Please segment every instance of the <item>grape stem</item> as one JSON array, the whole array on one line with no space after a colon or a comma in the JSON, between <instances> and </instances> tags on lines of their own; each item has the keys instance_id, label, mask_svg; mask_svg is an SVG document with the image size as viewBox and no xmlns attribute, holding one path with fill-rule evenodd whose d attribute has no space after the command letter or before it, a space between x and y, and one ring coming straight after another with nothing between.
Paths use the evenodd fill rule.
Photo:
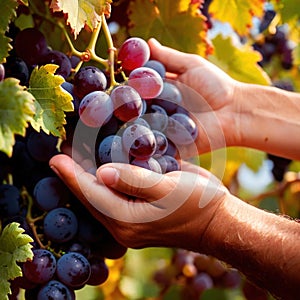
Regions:
<instances>
[{"instance_id":1,"label":"grape stem","mask_svg":"<svg viewBox=\"0 0 300 300\"><path fill-rule=\"evenodd\" d=\"M45 249L46 249L46 247L41 241L37 232L35 224L38 221L42 220L44 217L46 213L42 214L42 215L35 218L32 217L33 198L31 197L25 188L23 188L22 192L21 190L21 195L23 199L27 200L27 209L26 220L31 229L34 236L34 238L40 247L40 248Z\"/></svg>"}]
</instances>

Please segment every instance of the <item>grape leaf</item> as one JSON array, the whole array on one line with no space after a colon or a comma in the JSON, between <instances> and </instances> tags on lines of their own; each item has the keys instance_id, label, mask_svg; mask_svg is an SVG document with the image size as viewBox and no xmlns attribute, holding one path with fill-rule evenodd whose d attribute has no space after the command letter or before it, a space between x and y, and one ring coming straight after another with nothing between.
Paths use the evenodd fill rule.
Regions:
<instances>
[{"instance_id":1,"label":"grape leaf","mask_svg":"<svg viewBox=\"0 0 300 300\"><path fill-rule=\"evenodd\" d=\"M96 28L98 23L100 20L101 14L107 12L108 4L112 1L98 0L52 0L50 7L54 12L63 11L67 16L67 22L70 26L74 32L75 39L79 33L86 24L90 29Z\"/></svg>"},{"instance_id":2,"label":"grape leaf","mask_svg":"<svg viewBox=\"0 0 300 300\"><path fill-rule=\"evenodd\" d=\"M261 57L259 53L249 46L245 45L238 47L234 46L231 37L224 38L220 35L218 35L212 40L214 47L214 54L208 58L221 68L227 73L234 78L240 81L251 83L263 84L264 85L269 85L271 81L266 73L258 64Z\"/></svg>"},{"instance_id":3,"label":"grape leaf","mask_svg":"<svg viewBox=\"0 0 300 300\"><path fill-rule=\"evenodd\" d=\"M300 17L300 10L299 1L297 0L281 0L280 3L281 9L280 11L283 24L284 23L291 21L289 20L294 20L298 21Z\"/></svg>"},{"instance_id":4,"label":"grape leaf","mask_svg":"<svg viewBox=\"0 0 300 300\"><path fill-rule=\"evenodd\" d=\"M48 134L51 133L55 136L65 138L65 131L64 126L66 123L65 116L65 112L73 111L72 96L61 87L61 85L64 81L63 77L54 74L58 67L57 65L49 64L38 68L37 66L33 71L29 83L29 90L34 96L36 100L35 103L36 112L31 122L33 128L38 131L41 129Z\"/></svg>"},{"instance_id":5,"label":"grape leaf","mask_svg":"<svg viewBox=\"0 0 300 300\"><path fill-rule=\"evenodd\" d=\"M0 0L1 13L0 24L0 63L3 63L8 55L9 50L11 50L12 46L10 45L11 39L5 36L5 32L8 30L8 26L12 18L16 15L15 11L18 6L18 2L15 0Z\"/></svg>"},{"instance_id":6,"label":"grape leaf","mask_svg":"<svg viewBox=\"0 0 300 300\"><path fill-rule=\"evenodd\" d=\"M21 268L17 264L17 262L24 262L29 259L33 259L33 254L30 243L33 242L32 238L28 235L23 233L24 229L20 228L18 223L14 222L7 225L3 230L0 236L0 299L8 299L7 294L11 293L10 292L10 285L9 281L17 277L22 276Z\"/></svg>"},{"instance_id":7,"label":"grape leaf","mask_svg":"<svg viewBox=\"0 0 300 300\"><path fill-rule=\"evenodd\" d=\"M244 1L236 0L215 0L211 2L209 8L209 12L213 18L222 22L228 22L232 27L238 34L243 35L247 34L252 25L252 19L253 15L258 17L262 17L264 9L264 0L242 0Z\"/></svg>"},{"instance_id":8,"label":"grape leaf","mask_svg":"<svg viewBox=\"0 0 300 300\"><path fill-rule=\"evenodd\" d=\"M196 53L204 56L211 51L211 48L206 37L207 29L205 22L205 18L199 13L199 3L191 4L191 0L159 0L155 1L147 0L132 0L128 6L129 26L128 24L130 36L138 36L146 40L152 37L154 37L165 45L185 52Z\"/></svg>"},{"instance_id":9,"label":"grape leaf","mask_svg":"<svg viewBox=\"0 0 300 300\"><path fill-rule=\"evenodd\" d=\"M1 82L0 83L0 150L7 154L8 156L12 156L12 149L15 142L14 134L18 134L24 136L26 132L26 128L31 120L34 114L34 98L29 92L25 91L25 87L19 85L19 81L14 78L8 78Z\"/></svg>"}]
</instances>

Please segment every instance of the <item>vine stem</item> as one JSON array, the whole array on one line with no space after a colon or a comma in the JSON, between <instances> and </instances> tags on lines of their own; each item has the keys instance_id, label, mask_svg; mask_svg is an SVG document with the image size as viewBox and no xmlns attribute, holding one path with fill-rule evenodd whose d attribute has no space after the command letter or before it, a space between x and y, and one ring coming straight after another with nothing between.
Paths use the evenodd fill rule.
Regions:
<instances>
[{"instance_id":1,"label":"vine stem","mask_svg":"<svg viewBox=\"0 0 300 300\"><path fill-rule=\"evenodd\" d=\"M43 218L45 214L35 218L32 217L32 213L33 201L32 197L28 194L27 190L23 189L22 193L21 194L24 199L25 197L28 203L27 209L26 220L31 229L35 239L38 244L39 244L40 248L45 249L46 247L41 241L38 234L36 229L35 222L39 221L39 220L43 219Z\"/></svg>"}]
</instances>

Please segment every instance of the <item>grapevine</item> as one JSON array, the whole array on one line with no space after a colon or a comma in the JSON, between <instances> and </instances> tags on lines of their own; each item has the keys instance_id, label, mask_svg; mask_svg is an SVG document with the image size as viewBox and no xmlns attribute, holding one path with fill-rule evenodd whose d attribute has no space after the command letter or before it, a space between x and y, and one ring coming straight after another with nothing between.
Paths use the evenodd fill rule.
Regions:
<instances>
[{"instance_id":1,"label":"grapevine","mask_svg":"<svg viewBox=\"0 0 300 300\"><path fill-rule=\"evenodd\" d=\"M98 222L48 166L50 158L71 146L91 161L89 172L94 173L99 166L113 161L136 165L160 173L165 173L180 170L178 156L181 147L193 143L199 131L191 113L184 108L185 98L183 88L166 79L166 69L160 62L152 60L147 42L146 26L139 17L140 8L147 12L149 26L154 23L152 12L164 11L164 1L101 1L97 4L87 1L93 14L89 14L78 0L78 10L85 18L74 16L70 7L59 7L56 1L27 1L3 0L2 4L7 6L1 31L4 37L0 49L0 97L5 100L0 105L0 253L8 252L13 259L8 266L15 271L0 277L0 298L14 300L21 296L25 299L68 299L76 299L78 291L93 286L109 298L115 296L128 300L120 278L110 295L106 293L107 285L117 279L110 279L112 266L130 255L130 250L118 243L103 225ZM178 42L177 32L171 39L164 35L162 42L184 51L197 53L233 71L232 76L241 79L239 70L218 50L225 48L225 54L234 53L241 66L249 58L252 64L249 77L241 78L245 81L268 84L291 91L298 91L299 60L295 39L297 30L294 21L283 24L284 13L274 4L259 7L256 12L259 17L259 26L252 25L252 31L242 32L241 25L233 22L232 27L246 43L241 43L244 51L234 47L229 39L218 36L209 41L208 32L215 27L215 18L223 21L227 18L215 9L222 4L217 1L175 1L171 20L165 20L166 24L184 14L190 27L186 42ZM173 289L183 299L200 299L211 291L222 290L224 294L237 290L246 299L254 299L253 294L262 299L271 299L268 294L252 285L241 273L213 257L180 249L172 249L164 266L154 270L149 279L154 281L157 299L171 299ZM272 199L273 207L283 214L299 217L298 201L299 193L299 163L272 155L257 153L259 162L266 159L272 162L273 187L257 195L253 195L239 186L236 190L239 167L244 161L235 164L224 184L234 193L243 195L247 203L263 207L265 199ZM203 166L209 168L210 156L199 157ZM110 26L117 21L120 28L118 34L113 34ZM158 28L153 27L153 35L161 36ZM249 16L255 10L249 3ZM14 244L15 248L5 249L7 244ZM0 259L1 267L8 263ZM181 22L172 24L178 29ZM55 38L47 33L55 32ZM253 50L258 56L251 56Z\"/></svg>"}]
</instances>

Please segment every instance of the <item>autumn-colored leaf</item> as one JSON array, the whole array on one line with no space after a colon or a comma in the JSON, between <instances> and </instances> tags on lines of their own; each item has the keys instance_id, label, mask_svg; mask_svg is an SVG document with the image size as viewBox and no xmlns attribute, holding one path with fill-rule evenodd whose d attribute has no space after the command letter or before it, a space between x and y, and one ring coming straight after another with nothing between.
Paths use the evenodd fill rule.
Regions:
<instances>
[{"instance_id":1,"label":"autumn-colored leaf","mask_svg":"<svg viewBox=\"0 0 300 300\"><path fill-rule=\"evenodd\" d=\"M209 13L212 14L213 18L222 22L228 22L237 33L241 35L246 35L252 25L252 18L255 14L256 17L262 17L264 10L264 6L265 0L215 0L210 3L209 9Z\"/></svg>"},{"instance_id":2,"label":"autumn-colored leaf","mask_svg":"<svg viewBox=\"0 0 300 300\"><path fill-rule=\"evenodd\" d=\"M245 45L241 45L238 47L234 45L230 37L224 38L220 34L213 39L214 50L214 54L208 58L221 68L227 73L231 76L237 80L249 83L253 83L266 85L270 85L270 79L266 73L258 64L262 56L250 46Z\"/></svg>"},{"instance_id":3,"label":"autumn-colored leaf","mask_svg":"<svg viewBox=\"0 0 300 300\"><path fill-rule=\"evenodd\" d=\"M129 32L131 36L138 36L146 40L153 37L162 42L166 45L179 50L192 53L196 53L205 56L210 50L210 45L206 37L207 29L204 16L200 14L199 7L199 3L191 4L191 0L159 0L155 1L147 0L131 0L128 9L128 13L130 21L129 26Z\"/></svg>"},{"instance_id":4,"label":"autumn-colored leaf","mask_svg":"<svg viewBox=\"0 0 300 300\"><path fill-rule=\"evenodd\" d=\"M108 8L111 1L103 0L52 0L52 1L50 6L55 13L61 11L67 15L67 24L69 24L72 29L74 33L75 39L77 36L84 27L86 25L92 29L96 28L99 21L102 13L107 13Z\"/></svg>"}]
</instances>

